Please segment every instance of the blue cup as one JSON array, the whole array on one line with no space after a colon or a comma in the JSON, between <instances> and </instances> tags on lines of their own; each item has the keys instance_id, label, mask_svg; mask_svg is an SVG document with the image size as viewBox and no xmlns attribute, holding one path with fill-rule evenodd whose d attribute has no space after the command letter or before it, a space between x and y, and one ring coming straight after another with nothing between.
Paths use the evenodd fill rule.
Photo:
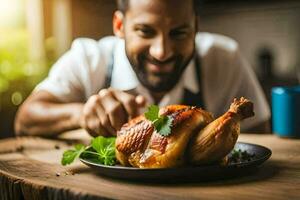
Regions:
<instances>
[{"instance_id":1,"label":"blue cup","mask_svg":"<svg viewBox=\"0 0 300 200\"><path fill-rule=\"evenodd\" d=\"M300 138L300 84L299 86L289 87L276 87L272 88L272 129L275 134L281 137Z\"/></svg>"}]
</instances>

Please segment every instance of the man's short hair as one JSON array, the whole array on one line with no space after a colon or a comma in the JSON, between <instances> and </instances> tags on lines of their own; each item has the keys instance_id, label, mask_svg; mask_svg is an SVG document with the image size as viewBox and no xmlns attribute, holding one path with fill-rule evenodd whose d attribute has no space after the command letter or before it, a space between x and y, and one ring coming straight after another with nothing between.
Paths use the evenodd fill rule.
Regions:
<instances>
[{"instance_id":1,"label":"man's short hair","mask_svg":"<svg viewBox=\"0 0 300 200\"><path fill-rule=\"evenodd\" d=\"M117 6L118 10L119 10L124 13L125 13L128 8L129 0L117 0ZM199 10L201 6L201 3L202 5L204 0L193 0L194 4L194 9L196 14L199 14Z\"/></svg>"}]
</instances>

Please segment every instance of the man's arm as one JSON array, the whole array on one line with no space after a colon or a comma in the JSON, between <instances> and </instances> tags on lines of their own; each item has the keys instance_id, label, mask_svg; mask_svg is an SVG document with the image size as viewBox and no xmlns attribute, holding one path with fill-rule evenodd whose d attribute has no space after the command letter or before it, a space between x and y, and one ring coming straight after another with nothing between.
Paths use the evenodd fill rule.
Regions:
<instances>
[{"instance_id":1,"label":"man's arm","mask_svg":"<svg viewBox=\"0 0 300 200\"><path fill-rule=\"evenodd\" d=\"M80 118L84 103L63 103L50 93L45 91L39 91L30 95L27 99L21 106L18 111L15 120L15 131L17 135L27 135L50 136L54 136L65 131L71 130L75 129L80 128Z\"/></svg>"},{"instance_id":2,"label":"man's arm","mask_svg":"<svg viewBox=\"0 0 300 200\"><path fill-rule=\"evenodd\" d=\"M30 95L20 108L16 116L15 125L15 130L17 135L55 136L62 132L79 128L84 128L93 136L101 135L106 136L116 135L117 130L130 119L137 116L139 108L144 107L145 103L144 97L140 96L135 96L128 93L110 88L100 90L99 94L92 95L87 101L86 103L64 103L60 101L54 96L48 92L44 91L39 91Z\"/></svg>"}]
</instances>

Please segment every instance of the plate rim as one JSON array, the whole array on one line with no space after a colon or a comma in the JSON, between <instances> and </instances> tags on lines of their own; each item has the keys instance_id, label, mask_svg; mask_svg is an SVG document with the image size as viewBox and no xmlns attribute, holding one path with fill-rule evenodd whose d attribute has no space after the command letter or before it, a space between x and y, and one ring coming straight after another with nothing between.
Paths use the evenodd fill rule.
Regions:
<instances>
[{"instance_id":1,"label":"plate rim","mask_svg":"<svg viewBox=\"0 0 300 200\"><path fill-rule=\"evenodd\" d=\"M130 167L118 165L110 166L92 162L79 156L79 160L86 165L94 167L104 168L108 170L115 170L136 171L143 172L152 171L150 172L159 171L168 171L177 170L182 169L180 170L189 169L198 169L196 168L203 169L208 168L210 169L214 167L217 168L225 168L223 169L234 168L239 167L239 168L251 166L255 163L260 162L261 162L260 165L271 157L272 153L271 149L262 145L245 142L238 142L234 145L236 146L237 144L242 145L247 145L257 147L266 151L266 155L263 156L258 159L256 159L245 162L236 163L224 166L218 165L188 165L180 167L168 168L144 168Z\"/></svg>"}]
</instances>

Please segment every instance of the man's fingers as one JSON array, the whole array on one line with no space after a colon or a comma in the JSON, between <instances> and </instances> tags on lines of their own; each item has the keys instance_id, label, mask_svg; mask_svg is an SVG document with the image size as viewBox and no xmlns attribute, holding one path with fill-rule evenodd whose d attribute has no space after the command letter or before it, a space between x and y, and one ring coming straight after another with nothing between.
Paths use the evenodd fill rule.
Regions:
<instances>
[{"instance_id":1,"label":"man's fingers","mask_svg":"<svg viewBox=\"0 0 300 200\"><path fill-rule=\"evenodd\" d=\"M104 135L108 136L109 135L116 135L116 130L113 128L109 119L109 117L105 112L104 107L103 109L102 105L100 105L96 108L97 116L100 120L101 126L102 126L102 130L106 132L106 133L102 135Z\"/></svg>"},{"instance_id":2,"label":"man's fingers","mask_svg":"<svg viewBox=\"0 0 300 200\"><path fill-rule=\"evenodd\" d=\"M84 105L81 118L81 127L85 129L89 132L89 134L95 137L100 135L104 136L115 135L115 130L110 127L112 126L108 123L102 123L104 117L107 117L102 107L101 102L99 95L92 95L94 96L90 97L86 104Z\"/></svg>"},{"instance_id":3,"label":"man's fingers","mask_svg":"<svg viewBox=\"0 0 300 200\"><path fill-rule=\"evenodd\" d=\"M139 95L135 97L135 101L139 106L140 107L145 107L146 105L146 98L144 96L140 95Z\"/></svg>"},{"instance_id":4,"label":"man's fingers","mask_svg":"<svg viewBox=\"0 0 300 200\"><path fill-rule=\"evenodd\" d=\"M88 132L91 136L95 137L101 135L101 131L99 130L100 122L96 115L91 116L91 115L85 119L85 127L84 127Z\"/></svg>"},{"instance_id":5,"label":"man's fingers","mask_svg":"<svg viewBox=\"0 0 300 200\"><path fill-rule=\"evenodd\" d=\"M99 101L101 106L97 109L97 114L101 121L102 126L107 130L108 130L110 134L115 134L122 126L125 123L130 119L137 116L139 113L140 108L145 106L146 102L145 98L141 95L135 96L125 92L110 88L111 89L103 89L99 91Z\"/></svg>"},{"instance_id":6,"label":"man's fingers","mask_svg":"<svg viewBox=\"0 0 300 200\"><path fill-rule=\"evenodd\" d=\"M131 95L124 92L118 91L114 91L114 94L116 98L122 104L128 115L128 119L129 119L136 116L138 110L137 105L135 101L135 97Z\"/></svg>"},{"instance_id":7,"label":"man's fingers","mask_svg":"<svg viewBox=\"0 0 300 200\"><path fill-rule=\"evenodd\" d=\"M108 116L110 122L112 126L115 130L119 130L123 124L127 122L128 115L127 114L122 104L119 100L115 98L113 93L111 90L105 89L103 91L102 89L99 93L101 100L102 106Z\"/></svg>"},{"instance_id":8,"label":"man's fingers","mask_svg":"<svg viewBox=\"0 0 300 200\"><path fill-rule=\"evenodd\" d=\"M122 91L114 90L113 93L116 99L121 102L123 106L128 114L129 119L130 119L137 116L139 113L139 109L140 107L144 107L146 103L146 99L142 96L141 95L135 96Z\"/></svg>"}]
</instances>

